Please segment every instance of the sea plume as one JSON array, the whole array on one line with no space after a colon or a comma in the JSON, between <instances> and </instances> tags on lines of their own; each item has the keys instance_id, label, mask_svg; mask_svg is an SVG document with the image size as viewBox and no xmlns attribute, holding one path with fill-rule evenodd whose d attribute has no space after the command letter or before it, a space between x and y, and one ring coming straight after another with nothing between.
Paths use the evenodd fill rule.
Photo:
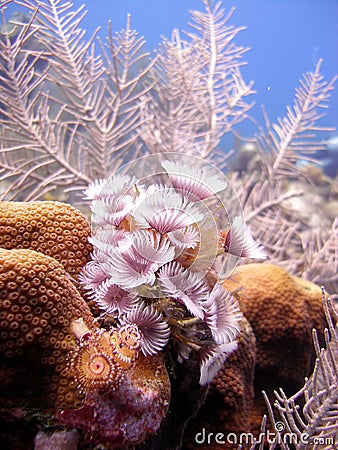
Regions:
<instances>
[{"instance_id":1,"label":"sea plume","mask_svg":"<svg viewBox=\"0 0 338 450\"><path fill-rule=\"evenodd\" d=\"M148 59L148 54L142 50L144 42L131 27L129 17L124 30L114 34L110 25L106 43L97 41L102 51L98 56L94 44L97 32L87 41L80 23L86 13L83 6L74 11L71 4L55 0L39 2L27 0L17 2L32 16L23 15L20 22L15 23L14 28L7 27L4 14L5 8L1 8L3 26L0 43L0 91L1 95L0 112L1 133L0 180L5 187L5 194L8 199L18 198L32 201L56 190L79 192L94 179L110 176L123 162L127 154L130 158L140 153L136 143L140 122L139 102L146 89L141 82L152 64ZM144 69L135 71L133 67L142 65Z\"/></svg>"}]
</instances>

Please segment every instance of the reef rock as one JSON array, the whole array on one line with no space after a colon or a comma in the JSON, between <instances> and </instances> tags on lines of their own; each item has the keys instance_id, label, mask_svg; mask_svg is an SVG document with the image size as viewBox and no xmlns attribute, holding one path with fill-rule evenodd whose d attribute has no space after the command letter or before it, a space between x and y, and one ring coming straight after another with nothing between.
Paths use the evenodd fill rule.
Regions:
<instances>
[{"instance_id":1,"label":"reef rock","mask_svg":"<svg viewBox=\"0 0 338 450\"><path fill-rule=\"evenodd\" d=\"M69 431L57 431L51 434L39 431L35 438L34 443L34 450L77 450L80 436L77 430L71 430Z\"/></svg>"}]
</instances>

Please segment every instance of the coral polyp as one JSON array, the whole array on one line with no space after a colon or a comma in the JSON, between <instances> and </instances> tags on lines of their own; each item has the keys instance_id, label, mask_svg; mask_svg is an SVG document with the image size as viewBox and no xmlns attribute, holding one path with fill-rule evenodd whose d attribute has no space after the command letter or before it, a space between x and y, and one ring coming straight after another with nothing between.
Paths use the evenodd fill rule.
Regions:
<instances>
[{"instance_id":1,"label":"coral polyp","mask_svg":"<svg viewBox=\"0 0 338 450\"><path fill-rule=\"evenodd\" d=\"M0 247L7 249L29 248L54 258L73 276L77 276L88 259L92 248L88 241L90 230L88 222L82 213L69 204L55 201L38 201L34 202L0 202Z\"/></svg>"}]
</instances>

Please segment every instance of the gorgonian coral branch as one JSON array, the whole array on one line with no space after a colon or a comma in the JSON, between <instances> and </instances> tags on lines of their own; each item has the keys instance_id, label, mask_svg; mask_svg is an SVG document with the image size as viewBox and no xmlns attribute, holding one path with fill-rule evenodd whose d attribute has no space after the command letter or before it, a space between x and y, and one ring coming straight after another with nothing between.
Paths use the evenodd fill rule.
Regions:
<instances>
[{"instance_id":1,"label":"gorgonian coral branch","mask_svg":"<svg viewBox=\"0 0 338 450\"><path fill-rule=\"evenodd\" d=\"M265 161L267 170L271 179L295 173L294 161L300 158L304 159L309 158L309 154L325 149L325 147L323 143L315 139L315 132L322 131L332 131L332 129L318 125L318 121L325 114L321 111L326 108L337 77L335 77L327 83L320 73L322 60L319 60L313 72L305 74L300 83L300 87L296 88L295 98L293 108L287 107L287 114L283 117L278 119L277 123L271 125L266 116L266 123L267 133L262 131L257 140L262 151L263 161Z\"/></svg>"},{"instance_id":2,"label":"gorgonian coral branch","mask_svg":"<svg viewBox=\"0 0 338 450\"><path fill-rule=\"evenodd\" d=\"M0 46L1 81L0 86L1 101L0 106L1 117L0 178L4 183L5 197L27 199L35 199L56 190L71 191L73 200L77 199L76 192L81 191L91 180L101 177L107 177L119 167L127 155L131 158L139 153L139 148L136 144L140 119L139 99L147 91L141 85L152 64L142 50L143 42L131 28L129 18L125 32L114 35L110 27L108 42L106 48L101 42L102 56L94 48L95 32L89 40L85 40L85 32L80 27L85 14L83 7L74 11L71 4L55 0L41 1L23 0L16 2L33 16L30 20L24 14L14 26L7 26L3 13L3 31ZM134 70L142 64L142 70Z\"/></svg>"}]
</instances>

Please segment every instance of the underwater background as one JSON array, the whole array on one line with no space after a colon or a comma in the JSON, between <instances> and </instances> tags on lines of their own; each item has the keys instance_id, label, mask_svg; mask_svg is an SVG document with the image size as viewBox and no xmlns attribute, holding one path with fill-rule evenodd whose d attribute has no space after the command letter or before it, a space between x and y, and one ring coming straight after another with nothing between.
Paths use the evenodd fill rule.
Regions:
<instances>
[{"instance_id":1,"label":"underwater background","mask_svg":"<svg viewBox=\"0 0 338 450\"><path fill-rule=\"evenodd\" d=\"M68 3L62 0L3 0L0 51L0 447L8 449L63 450L62 441L70 442L67 449L191 449L222 450L224 444L205 442L207 432L233 434L273 429L276 433L270 448L288 431L329 440L321 442L329 450L336 448L338 433L338 310L338 228L337 47L337 1L298 1L93 1ZM317 449L313 442L283 447L288 450ZM15 14L18 5L25 5L25 15Z\"/></svg>"},{"instance_id":2,"label":"underwater background","mask_svg":"<svg viewBox=\"0 0 338 450\"><path fill-rule=\"evenodd\" d=\"M260 108L263 103L272 122L284 114L286 105L292 104L294 91L302 74L313 70L320 57L323 61L321 72L325 79L331 79L338 71L338 2L334 0L279 0L275 1L265 0L234 0L221 2L227 11L234 7L235 11L231 19L231 25L247 28L236 37L237 44L251 49L244 56L247 65L242 69L245 79L254 81L256 107L251 112L256 119L261 118ZM200 0L90 0L86 2L79 0L73 0L74 10L85 4L85 8L88 12L81 25L86 29L89 36L100 26L100 36L106 37L107 21L111 19L114 32L125 28L127 15L131 13L131 27L145 38L147 51L151 51L158 47L162 37L169 38L174 29L187 30L191 10L201 10L202 6ZM326 123L338 129L338 92L333 92L327 114ZM19 7L8 5L8 12L15 11ZM244 132L252 132L246 122Z\"/></svg>"}]
</instances>

